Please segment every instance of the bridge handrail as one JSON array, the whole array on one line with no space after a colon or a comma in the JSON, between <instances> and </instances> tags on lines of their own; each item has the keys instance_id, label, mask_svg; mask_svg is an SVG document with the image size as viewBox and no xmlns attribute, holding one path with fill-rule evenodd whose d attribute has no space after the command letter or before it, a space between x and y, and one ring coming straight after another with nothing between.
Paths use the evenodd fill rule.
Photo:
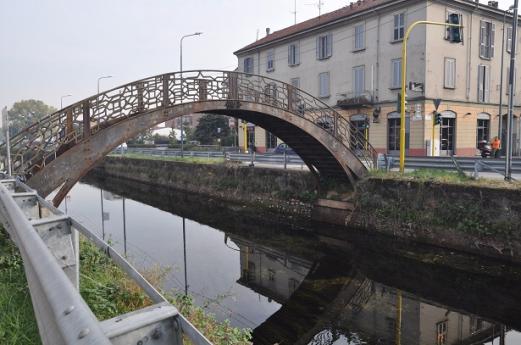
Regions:
<instances>
[{"instance_id":1,"label":"bridge handrail","mask_svg":"<svg viewBox=\"0 0 521 345\"><path fill-rule=\"evenodd\" d=\"M288 111L298 115L331 134L368 166L373 166L376 159L376 152L364 136L351 122L325 103L306 92L289 84L268 77L231 71L195 70L162 74L134 81L87 98L66 107L44 118L23 130L11 139L12 164L14 173L28 177L75 143L125 118L181 104L204 101L254 102L268 105Z\"/></svg>"}]
</instances>

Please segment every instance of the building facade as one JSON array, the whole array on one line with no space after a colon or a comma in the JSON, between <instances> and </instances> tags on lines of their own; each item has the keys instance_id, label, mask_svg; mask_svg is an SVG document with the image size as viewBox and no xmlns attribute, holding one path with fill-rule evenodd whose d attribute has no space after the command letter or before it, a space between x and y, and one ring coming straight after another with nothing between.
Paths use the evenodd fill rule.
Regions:
<instances>
[{"instance_id":1,"label":"building facade","mask_svg":"<svg viewBox=\"0 0 521 345\"><path fill-rule=\"evenodd\" d=\"M445 155L472 156L478 154L477 143L481 140L489 141L499 133L500 119L506 124L508 96L507 89L512 35L511 16L498 8L496 3L485 4L468 0L360 0L338 10L275 32L237 51L239 71L267 76L289 83L319 98L326 104L335 108L365 134L378 153L398 154L401 123L397 107L401 83L402 44L406 29L415 21L424 20L439 22L458 22L464 27L457 31L448 30L445 26L419 25L412 32L408 42L408 59L405 82L412 87L407 91L406 120L406 149L408 155ZM268 133L250 124L247 131L239 131L239 141L243 147L246 132L246 142L254 142L258 151L262 152L270 149L280 142ZM515 99L513 135L514 154L521 154L521 127L519 102ZM441 100L438 110L441 114L441 124L434 125L435 99ZM503 104L500 117L499 102Z\"/></svg>"}]
</instances>

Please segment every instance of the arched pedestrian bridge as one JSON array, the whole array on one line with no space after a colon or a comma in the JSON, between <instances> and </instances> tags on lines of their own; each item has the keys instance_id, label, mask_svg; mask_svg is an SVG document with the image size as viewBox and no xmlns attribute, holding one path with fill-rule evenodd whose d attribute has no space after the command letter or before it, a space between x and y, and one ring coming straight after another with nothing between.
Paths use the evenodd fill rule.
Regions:
<instances>
[{"instance_id":1,"label":"arched pedestrian bridge","mask_svg":"<svg viewBox=\"0 0 521 345\"><path fill-rule=\"evenodd\" d=\"M44 196L61 186L53 202L57 205L77 181L105 156L120 144L157 124L185 115L197 113L212 113L233 116L255 124L271 132L292 147L301 157L313 173L322 178L332 178L346 180L353 183L375 165L376 152L361 133L347 119L318 99L303 91L283 82L262 76L226 71L199 70L159 75L136 81L93 96L64 108L23 130L11 139L11 153L13 174L24 177L30 186Z\"/></svg>"}]
</instances>

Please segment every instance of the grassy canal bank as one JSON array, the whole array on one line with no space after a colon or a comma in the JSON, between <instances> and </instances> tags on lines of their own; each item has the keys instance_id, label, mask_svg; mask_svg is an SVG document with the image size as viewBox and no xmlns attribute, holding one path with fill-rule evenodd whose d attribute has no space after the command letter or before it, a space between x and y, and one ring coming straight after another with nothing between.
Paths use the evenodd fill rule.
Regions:
<instances>
[{"instance_id":1,"label":"grassy canal bank","mask_svg":"<svg viewBox=\"0 0 521 345\"><path fill-rule=\"evenodd\" d=\"M80 248L80 290L81 294L99 320L103 320L150 305L151 301L146 296L141 289L92 244L86 241L81 241ZM0 233L0 344L24 345L41 344L21 258L16 247L11 241L5 231L1 228ZM190 297L186 297L180 294L170 294L169 298L174 306L216 345L241 344L250 344L250 331L231 327L228 322L220 323L202 308L195 306ZM143 273L153 283L159 285L161 280L161 269Z\"/></svg>"}]
</instances>

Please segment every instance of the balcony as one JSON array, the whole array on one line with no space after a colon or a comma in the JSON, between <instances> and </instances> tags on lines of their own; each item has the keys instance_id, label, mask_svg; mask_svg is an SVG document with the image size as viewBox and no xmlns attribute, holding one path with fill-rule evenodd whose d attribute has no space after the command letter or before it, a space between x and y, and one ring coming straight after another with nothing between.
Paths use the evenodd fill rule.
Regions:
<instances>
[{"instance_id":1,"label":"balcony","mask_svg":"<svg viewBox=\"0 0 521 345\"><path fill-rule=\"evenodd\" d=\"M370 108L374 105L375 99L373 92L369 91L365 91L361 92L357 92L341 93L337 94L338 98L337 102L337 106L343 109L364 108Z\"/></svg>"}]
</instances>

